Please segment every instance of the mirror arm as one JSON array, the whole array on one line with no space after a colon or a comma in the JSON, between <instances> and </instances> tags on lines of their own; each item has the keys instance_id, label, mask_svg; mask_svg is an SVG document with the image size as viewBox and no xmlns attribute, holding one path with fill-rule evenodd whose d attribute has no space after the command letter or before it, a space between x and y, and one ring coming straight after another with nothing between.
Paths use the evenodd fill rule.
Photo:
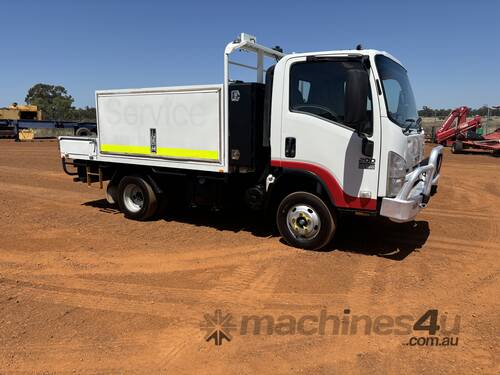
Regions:
<instances>
[{"instance_id":1,"label":"mirror arm","mask_svg":"<svg viewBox=\"0 0 500 375\"><path fill-rule=\"evenodd\" d=\"M365 136L362 139L362 154L366 156L371 158L373 157L374 149L374 142L370 140Z\"/></svg>"}]
</instances>

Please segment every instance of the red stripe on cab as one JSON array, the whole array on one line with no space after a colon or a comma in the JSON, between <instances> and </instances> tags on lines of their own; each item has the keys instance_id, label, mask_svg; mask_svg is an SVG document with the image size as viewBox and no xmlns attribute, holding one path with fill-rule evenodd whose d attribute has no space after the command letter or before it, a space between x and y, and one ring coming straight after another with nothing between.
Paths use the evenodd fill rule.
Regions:
<instances>
[{"instance_id":1,"label":"red stripe on cab","mask_svg":"<svg viewBox=\"0 0 500 375\"><path fill-rule=\"evenodd\" d=\"M283 160L271 160L271 165L275 167L279 167L291 169L302 170L310 172L314 174L321 179L329 191L332 198L333 198L335 206L343 208L370 210L377 210L377 200L373 199L354 197L344 192L335 178L328 170L323 167L316 164L295 161Z\"/></svg>"}]
</instances>

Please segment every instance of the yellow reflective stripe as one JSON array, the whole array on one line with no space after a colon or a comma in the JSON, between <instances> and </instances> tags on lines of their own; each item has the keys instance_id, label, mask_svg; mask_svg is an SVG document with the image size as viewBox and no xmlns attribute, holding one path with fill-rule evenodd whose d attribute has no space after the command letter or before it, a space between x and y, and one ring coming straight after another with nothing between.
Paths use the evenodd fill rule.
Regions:
<instances>
[{"instance_id":1,"label":"yellow reflective stripe","mask_svg":"<svg viewBox=\"0 0 500 375\"><path fill-rule=\"evenodd\" d=\"M146 146L131 146L117 145L105 144L101 144L100 146L101 152L113 152L117 153L138 154L150 154L150 147Z\"/></svg>"},{"instance_id":2,"label":"yellow reflective stripe","mask_svg":"<svg viewBox=\"0 0 500 375\"><path fill-rule=\"evenodd\" d=\"M217 160L219 159L218 155L218 151L202 150L195 150L175 148L161 148L161 147L157 149L157 155L163 156L167 156L183 158L208 159L213 160Z\"/></svg>"},{"instance_id":3,"label":"yellow reflective stripe","mask_svg":"<svg viewBox=\"0 0 500 375\"><path fill-rule=\"evenodd\" d=\"M131 146L119 145L101 144L100 146L101 152L108 152L132 154L150 155L153 156L157 155L160 156L182 158L199 159L218 160L219 158L218 151L202 150L196 150L176 148L166 148L158 147L156 153L150 153L150 147L146 146Z\"/></svg>"}]
</instances>

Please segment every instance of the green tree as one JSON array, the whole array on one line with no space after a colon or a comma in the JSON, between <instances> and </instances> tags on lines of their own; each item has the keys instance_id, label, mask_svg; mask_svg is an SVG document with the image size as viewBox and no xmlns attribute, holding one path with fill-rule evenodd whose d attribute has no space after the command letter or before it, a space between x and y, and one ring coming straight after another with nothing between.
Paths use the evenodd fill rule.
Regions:
<instances>
[{"instance_id":1,"label":"green tree","mask_svg":"<svg viewBox=\"0 0 500 375\"><path fill-rule=\"evenodd\" d=\"M483 117L486 117L488 113L488 108L487 106L483 106L477 109L472 111L472 114L475 115L479 115Z\"/></svg>"},{"instance_id":2,"label":"green tree","mask_svg":"<svg viewBox=\"0 0 500 375\"><path fill-rule=\"evenodd\" d=\"M422 109L418 111L419 116L424 117L433 117L434 115L434 110L427 106L423 106L423 108Z\"/></svg>"},{"instance_id":3,"label":"green tree","mask_svg":"<svg viewBox=\"0 0 500 375\"><path fill-rule=\"evenodd\" d=\"M66 119L69 120L81 122L95 122L96 120L96 109L93 107L86 106L85 108L73 108L71 111L71 116Z\"/></svg>"},{"instance_id":4,"label":"green tree","mask_svg":"<svg viewBox=\"0 0 500 375\"><path fill-rule=\"evenodd\" d=\"M30 105L36 105L42 112L43 118L49 120L64 120L72 117L72 112L74 108L72 106L74 100L72 96L68 94L66 89L62 86L51 85L49 84L38 83L29 89L28 93L25 99L25 102Z\"/></svg>"}]
</instances>

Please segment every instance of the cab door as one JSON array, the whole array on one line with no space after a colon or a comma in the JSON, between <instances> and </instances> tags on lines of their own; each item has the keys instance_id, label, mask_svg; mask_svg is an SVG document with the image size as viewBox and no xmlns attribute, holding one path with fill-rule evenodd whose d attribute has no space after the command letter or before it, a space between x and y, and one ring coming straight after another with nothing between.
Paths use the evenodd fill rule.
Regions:
<instances>
[{"instance_id":1,"label":"cab door","mask_svg":"<svg viewBox=\"0 0 500 375\"><path fill-rule=\"evenodd\" d=\"M284 168L296 169L315 174L322 182L336 207L350 209L377 210L378 181L380 162L380 118L378 100L374 77L367 63L360 57L344 56L316 56L289 58L285 67L281 130L280 165ZM368 69L369 90L366 101L367 121L357 130L349 121L346 87L350 69ZM369 152L371 146L373 151Z\"/></svg>"}]
</instances>

